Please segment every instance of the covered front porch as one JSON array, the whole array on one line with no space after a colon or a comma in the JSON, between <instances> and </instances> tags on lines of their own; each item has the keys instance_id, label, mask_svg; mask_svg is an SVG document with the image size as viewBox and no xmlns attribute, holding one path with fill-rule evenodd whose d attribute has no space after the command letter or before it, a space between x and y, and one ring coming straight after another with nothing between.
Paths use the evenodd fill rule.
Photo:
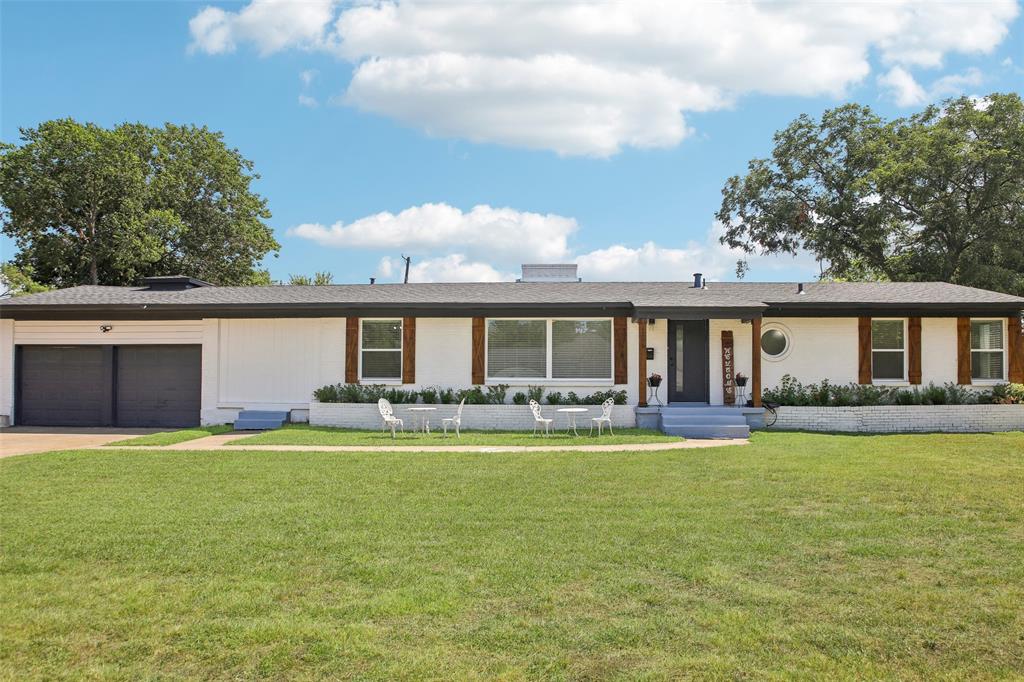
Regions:
<instances>
[{"instance_id":1,"label":"covered front porch","mask_svg":"<svg viewBox=\"0 0 1024 682\"><path fill-rule=\"evenodd\" d=\"M740 407L761 408L762 388L761 356L760 347L762 318L759 312L749 317L711 317L697 318L692 315L658 318L639 318L634 320L637 326L638 352L636 365L637 403L638 408L669 406L674 407L693 406Z\"/></svg>"}]
</instances>

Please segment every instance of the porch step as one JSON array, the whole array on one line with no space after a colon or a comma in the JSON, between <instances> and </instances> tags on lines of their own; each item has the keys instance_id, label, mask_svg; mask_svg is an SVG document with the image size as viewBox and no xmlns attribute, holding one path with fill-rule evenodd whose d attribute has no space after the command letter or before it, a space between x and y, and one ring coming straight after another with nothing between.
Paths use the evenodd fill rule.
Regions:
<instances>
[{"instance_id":1,"label":"porch step","mask_svg":"<svg viewBox=\"0 0 1024 682\"><path fill-rule=\"evenodd\" d=\"M745 418L741 415L738 420L735 415L718 415L714 414L706 415L687 415L663 414L661 418L661 422L663 426L713 425L727 425L746 424Z\"/></svg>"},{"instance_id":2,"label":"porch step","mask_svg":"<svg viewBox=\"0 0 1024 682\"><path fill-rule=\"evenodd\" d=\"M750 434L749 427L745 424L741 426L737 425L679 426L670 426L662 427L662 432L668 435L694 439L713 439L717 438L726 439L737 439L748 438Z\"/></svg>"},{"instance_id":3,"label":"porch step","mask_svg":"<svg viewBox=\"0 0 1024 682\"><path fill-rule=\"evenodd\" d=\"M234 424L234 430L263 430L280 428L288 419L288 411L252 410L243 410L239 414Z\"/></svg>"},{"instance_id":4,"label":"porch step","mask_svg":"<svg viewBox=\"0 0 1024 682\"><path fill-rule=\"evenodd\" d=\"M690 438L748 438L751 433L743 411L733 407L686 405L670 405L660 408L659 421L660 430L668 435Z\"/></svg>"}]
</instances>

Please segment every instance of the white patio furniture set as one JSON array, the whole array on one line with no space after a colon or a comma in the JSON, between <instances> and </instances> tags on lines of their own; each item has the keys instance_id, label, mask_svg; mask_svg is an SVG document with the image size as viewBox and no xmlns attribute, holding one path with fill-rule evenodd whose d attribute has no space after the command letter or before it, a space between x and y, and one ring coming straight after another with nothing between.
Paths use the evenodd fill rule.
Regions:
<instances>
[{"instance_id":1,"label":"white patio furniture set","mask_svg":"<svg viewBox=\"0 0 1024 682\"><path fill-rule=\"evenodd\" d=\"M404 433L404 423L402 419L395 416L393 408L389 401L383 398L378 401L378 407L382 420L382 432L390 429L392 438L396 438L396 428ZM601 415L591 418L590 436L596 426L600 437L606 424L612 436L613 434L611 415L614 400L608 399L601 404ZM534 418L534 436L541 430L545 436L549 436L554 419L544 417L539 403L530 399L529 406ZM436 412L438 408L429 406L415 406L407 409L419 417L418 431L430 434L429 414ZM567 434L570 430L578 437L576 417L589 411L587 407L558 407L557 412L566 414L567 420ZM449 428L454 429L456 437L460 437L461 419L465 400L461 400L454 416L442 419L443 433L447 437Z\"/></svg>"}]
</instances>

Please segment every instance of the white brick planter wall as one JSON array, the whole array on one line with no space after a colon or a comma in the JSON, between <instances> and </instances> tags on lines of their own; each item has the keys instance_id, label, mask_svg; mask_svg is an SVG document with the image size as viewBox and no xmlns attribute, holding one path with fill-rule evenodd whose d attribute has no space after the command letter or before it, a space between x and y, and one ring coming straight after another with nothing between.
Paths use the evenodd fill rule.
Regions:
<instances>
[{"instance_id":1,"label":"white brick planter wall","mask_svg":"<svg viewBox=\"0 0 1024 682\"><path fill-rule=\"evenodd\" d=\"M535 422L527 405L464 405L462 417L462 428L466 430L532 430ZM378 429L382 426L377 404L335 403L314 402L310 403L309 419L310 425L367 429ZM611 412L613 427L635 427L634 407L627 405L616 405ZM437 411L427 413L432 429L440 430L442 418L454 416L458 405L437 405ZM419 422L419 414L408 411L415 405L393 404L396 416L403 419L407 430L414 428ZM542 410L544 417L554 419L553 428L565 429L567 425L567 414L555 412L558 407L544 405ZM590 417L600 416L601 408L596 406L585 406L589 412L576 414L578 428L590 430Z\"/></svg>"},{"instance_id":2,"label":"white brick planter wall","mask_svg":"<svg viewBox=\"0 0 1024 682\"><path fill-rule=\"evenodd\" d=\"M778 408L778 420L771 429L822 431L890 433L913 432L987 432L1024 430L1024 405L946 405L942 406L883 406L861 407L800 407L786 406Z\"/></svg>"}]
</instances>

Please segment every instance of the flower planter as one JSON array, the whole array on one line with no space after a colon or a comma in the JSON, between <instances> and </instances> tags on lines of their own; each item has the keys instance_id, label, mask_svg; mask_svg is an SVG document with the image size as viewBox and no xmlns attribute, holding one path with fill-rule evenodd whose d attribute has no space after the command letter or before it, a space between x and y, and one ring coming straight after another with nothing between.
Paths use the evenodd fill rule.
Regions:
<instances>
[{"instance_id":1,"label":"flower planter","mask_svg":"<svg viewBox=\"0 0 1024 682\"><path fill-rule=\"evenodd\" d=\"M976 405L900 406L896 405L861 407L804 407L784 406L777 408L778 420L770 429L876 433L948 432L991 432L1024 430L1024 405L985 404Z\"/></svg>"},{"instance_id":2,"label":"flower planter","mask_svg":"<svg viewBox=\"0 0 1024 682\"><path fill-rule=\"evenodd\" d=\"M528 405L465 405L462 414L462 430L504 430L529 431L534 428L534 421ZM356 403L322 403L310 402L309 423L314 426L340 427L366 429L380 429L381 418L376 404ZM634 427L636 423L633 405L614 405L611 416L613 427ZM424 407L424 405L394 404L393 408L396 416L404 420L406 430L415 429L422 414L409 411L410 407ZM441 430L441 419L456 415L458 404L436 405L437 411L426 413L433 430ZM565 429L568 424L568 415L556 411L561 407L578 407L542 405L543 417L554 419L553 429ZM577 429L589 430L591 417L601 416L601 405L584 405L588 412L576 414Z\"/></svg>"}]
</instances>

